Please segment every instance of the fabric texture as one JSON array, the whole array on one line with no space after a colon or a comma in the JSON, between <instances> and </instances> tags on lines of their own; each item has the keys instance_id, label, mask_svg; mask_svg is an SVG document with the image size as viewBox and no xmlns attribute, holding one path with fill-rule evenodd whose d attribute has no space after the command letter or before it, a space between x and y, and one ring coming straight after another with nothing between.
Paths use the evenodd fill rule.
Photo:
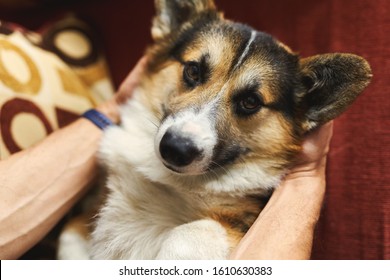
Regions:
<instances>
[{"instance_id":1,"label":"fabric texture","mask_svg":"<svg viewBox=\"0 0 390 280\"><path fill-rule=\"evenodd\" d=\"M40 33L32 32L14 24L0 22L0 130L1 134L0 147L0 159L4 159L11 154L26 148L41 140L54 130L71 122L81 113L103 101L113 94L113 89L104 58L100 51L100 45L92 29L81 21L73 17L66 18L44 27Z\"/></svg>"}]
</instances>

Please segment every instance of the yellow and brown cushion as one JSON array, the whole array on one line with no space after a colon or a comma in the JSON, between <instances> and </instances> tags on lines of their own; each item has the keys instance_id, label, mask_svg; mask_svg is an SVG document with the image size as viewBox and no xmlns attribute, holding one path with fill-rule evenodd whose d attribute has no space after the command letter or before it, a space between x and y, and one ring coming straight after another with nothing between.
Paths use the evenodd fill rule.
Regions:
<instances>
[{"instance_id":1,"label":"yellow and brown cushion","mask_svg":"<svg viewBox=\"0 0 390 280\"><path fill-rule=\"evenodd\" d=\"M0 159L4 159L11 154L26 148L47 136L51 132L71 122L81 113L112 96L113 88L100 45L94 32L88 25L74 17L67 18L50 25L43 29L39 33L26 30L14 24L0 22Z\"/></svg>"}]
</instances>

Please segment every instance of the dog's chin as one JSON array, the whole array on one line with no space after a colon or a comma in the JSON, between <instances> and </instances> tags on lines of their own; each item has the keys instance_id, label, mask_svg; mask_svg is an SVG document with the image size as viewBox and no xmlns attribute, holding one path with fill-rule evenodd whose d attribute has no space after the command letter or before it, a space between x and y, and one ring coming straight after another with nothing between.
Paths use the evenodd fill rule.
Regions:
<instances>
[{"instance_id":1,"label":"dog's chin","mask_svg":"<svg viewBox=\"0 0 390 280\"><path fill-rule=\"evenodd\" d=\"M193 176L202 175L208 172L210 170L196 167L189 166L183 167L179 167L173 166L169 164L162 161L163 165L171 172L177 175L189 176Z\"/></svg>"}]
</instances>

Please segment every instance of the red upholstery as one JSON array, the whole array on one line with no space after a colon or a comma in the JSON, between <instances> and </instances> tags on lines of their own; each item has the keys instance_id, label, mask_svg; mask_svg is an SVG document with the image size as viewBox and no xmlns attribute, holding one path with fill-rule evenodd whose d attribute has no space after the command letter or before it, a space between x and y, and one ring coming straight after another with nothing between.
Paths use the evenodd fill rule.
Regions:
<instances>
[{"instance_id":1,"label":"red upholstery","mask_svg":"<svg viewBox=\"0 0 390 280\"><path fill-rule=\"evenodd\" d=\"M371 84L350 110L335 122L335 130L328 165L328 187L325 203L314 246L313 259L390 259L390 99L389 95L390 87L388 76L390 72L390 1L384 0L316 0L240 0L217 0L218 7L226 11L226 17L245 22L261 30L271 33L304 56L327 52L351 52L364 56L372 66L374 78ZM91 18L101 29L115 83L118 85L140 56L145 45L150 42L149 29L153 8L152 1L138 1L117 0L113 1L88 1L77 4L71 7ZM11 13L0 10L0 17L37 27L41 22L52 14L53 10L37 11L36 16L24 17L20 11ZM70 7L64 6L55 12L66 10Z\"/></svg>"}]
</instances>

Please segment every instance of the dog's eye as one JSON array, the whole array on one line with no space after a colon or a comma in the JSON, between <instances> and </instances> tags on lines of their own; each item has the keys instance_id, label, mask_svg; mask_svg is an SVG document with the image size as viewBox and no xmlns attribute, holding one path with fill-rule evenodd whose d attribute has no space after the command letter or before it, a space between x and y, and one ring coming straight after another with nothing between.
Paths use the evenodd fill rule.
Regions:
<instances>
[{"instance_id":1,"label":"dog's eye","mask_svg":"<svg viewBox=\"0 0 390 280\"><path fill-rule=\"evenodd\" d=\"M248 116L257 112L260 110L263 104L261 99L258 94L254 93L247 93L237 98L236 103L236 114L244 116Z\"/></svg>"},{"instance_id":2,"label":"dog's eye","mask_svg":"<svg viewBox=\"0 0 390 280\"><path fill-rule=\"evenodd\" d=\"M183 77L185 81L189 86L193 87L199 83L200 81L200 68L198 63L194 62L189 62L184 65L183 76Z\"/></svg>"}]
</instances>

